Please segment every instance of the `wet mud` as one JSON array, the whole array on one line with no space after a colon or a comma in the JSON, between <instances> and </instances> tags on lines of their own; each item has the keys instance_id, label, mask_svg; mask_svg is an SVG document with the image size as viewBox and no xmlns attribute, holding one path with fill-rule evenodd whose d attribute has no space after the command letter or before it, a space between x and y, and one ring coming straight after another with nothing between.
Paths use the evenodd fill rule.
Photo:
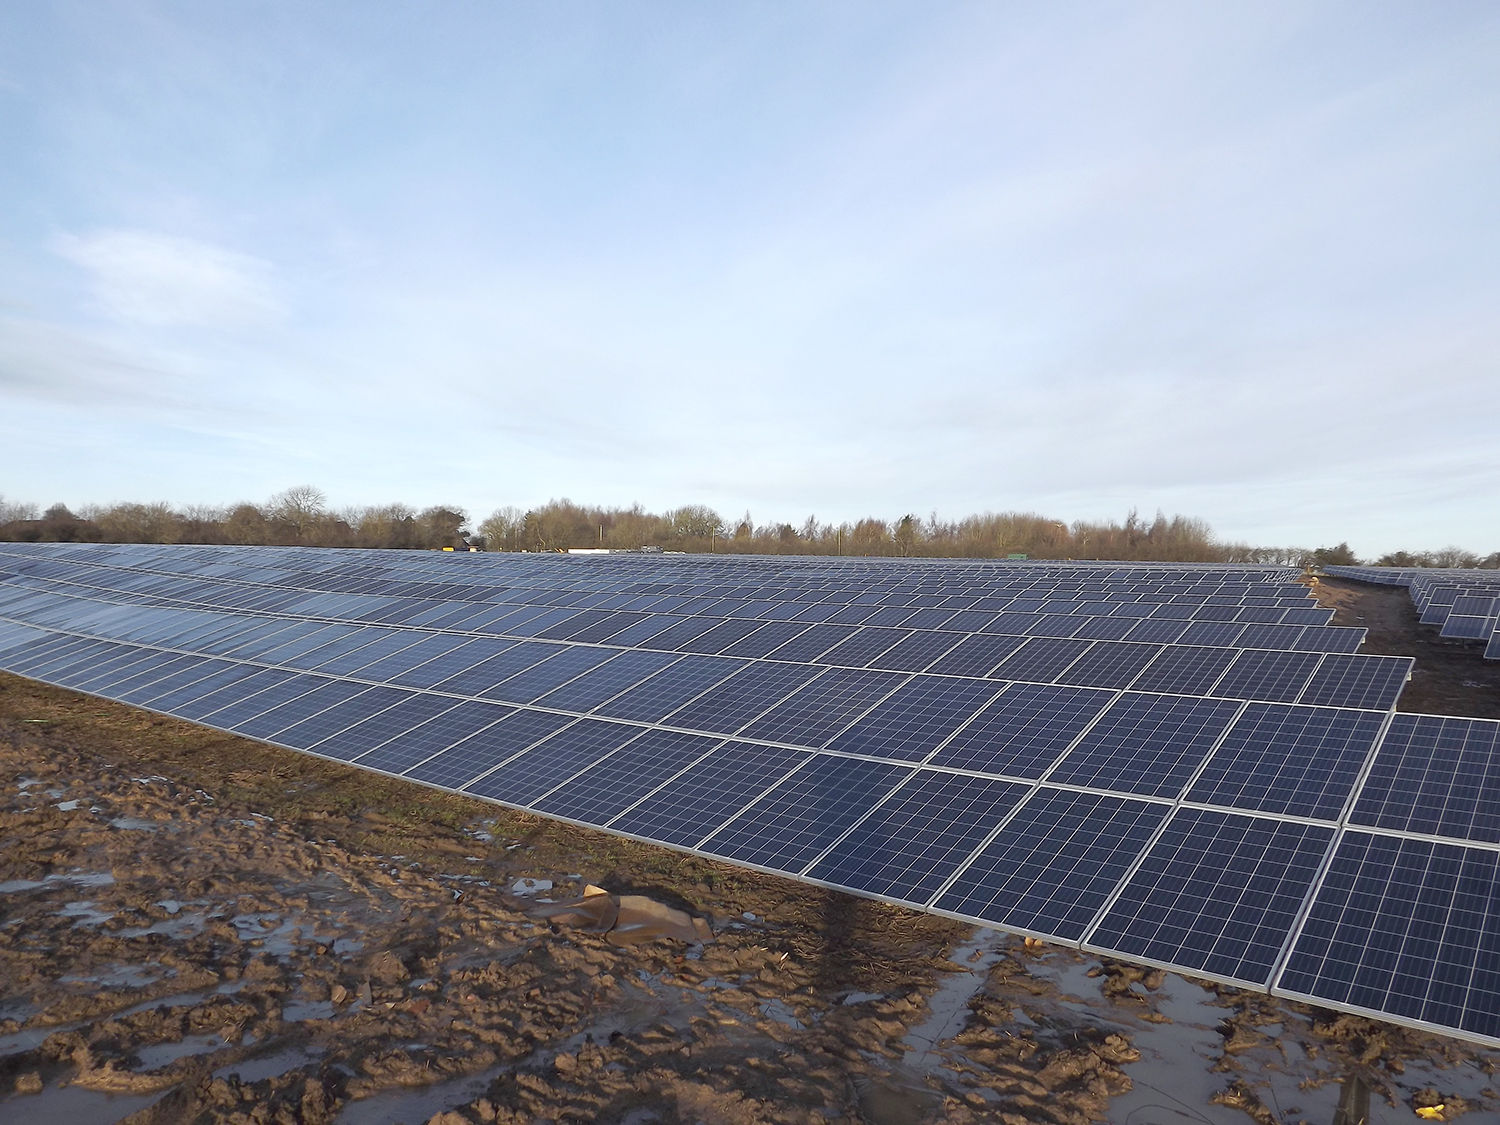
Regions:
<instances>
[{"instance_id":1,"label":"wet mud","mask_svg":"<svg viewBox=\"0 0 1500 1125\"><path fill-rule=\"evenodd\" d=\"M924 1122L1329 1123L1351 1076L1369 1086L1375 1121L1500 1120L1500 1055L1455 1041L1103 960L598 834L346 768L0 674L0 1121L69 1125L395 1125L558 1122L839 1122L899 1125Z\"/></svg>"}]
</instances>

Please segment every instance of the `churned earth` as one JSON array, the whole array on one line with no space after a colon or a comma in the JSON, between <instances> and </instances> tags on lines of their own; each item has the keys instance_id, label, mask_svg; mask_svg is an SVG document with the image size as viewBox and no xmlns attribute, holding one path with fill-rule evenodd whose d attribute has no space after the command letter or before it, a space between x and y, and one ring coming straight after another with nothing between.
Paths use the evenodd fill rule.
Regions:
<instances>
[{"instance_id":1,"label":"churned earth","mask_svg":"<svg viewBox=\"0 0 1500 1125\"><path fill-rule=\"evenodd\" d=\"M0 1122L160 1125L396 1125L558 1122L864 1122L885 1125L925 1122L1332 1123L1346 1081L1367 1084L1376 1121L1500 1120L1500 1052L1109 961L596 833L374 775L19 678L0 675ZM1492 674L1476 655L1455 649L1440 659L1418 652L1423 709L1482 715L1462 681ZM1321 582L1320 595L1346 615L1394 622L1370 643L1444 650L1388 600L1360 601L1367 587Z\"/></svg>"}]
</instances>

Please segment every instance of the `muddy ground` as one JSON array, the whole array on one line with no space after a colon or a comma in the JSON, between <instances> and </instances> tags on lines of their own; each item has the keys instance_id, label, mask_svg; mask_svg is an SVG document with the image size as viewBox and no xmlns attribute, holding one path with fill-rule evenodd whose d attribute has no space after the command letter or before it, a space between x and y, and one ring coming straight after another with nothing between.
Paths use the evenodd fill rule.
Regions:
<instances>
[{"instance_id":1,"label":"muddy ground","mask_svg":"<svg viewBox=\"0 0 1500 1125\"><path fill-rule=\"evenodd\" d=\"M1212 1123L1332 1122L1344 1081L1355 1075L1371 1086L1376 1122L1417 1121L1416 1109L1443 1106L1438 1119L1500 1120L1500 1052L1106 961L534 818L0 674L0 1122L81 1125L197 1123L392 1125L547 1122L1031 1122ZM1496 714L1500 668L1422 634L1383 589L1324 581L1319 592L1346 617L1363 614L1374 652L1420 650L1416 709ZM589 884L662 902L697 918L710 941L624 939L534 919L538 899L570 899Z\"/></svg>"}]
</instances>

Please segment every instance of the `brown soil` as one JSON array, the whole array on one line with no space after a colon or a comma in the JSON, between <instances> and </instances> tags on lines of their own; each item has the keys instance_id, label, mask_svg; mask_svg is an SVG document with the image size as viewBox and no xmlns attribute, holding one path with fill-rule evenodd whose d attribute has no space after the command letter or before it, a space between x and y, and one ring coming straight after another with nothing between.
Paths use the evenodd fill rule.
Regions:
<instances>
[{"instance_id":1,"label":"brown soil","mask_svg":"<svg viewBox=\"0 0 1500 1125\"><path fill-rule=\"evenodd\" d=\"M1483 660L1484 642L1442 639L1439 626L1421 624L1407 589L1397 586L1383 586L1330 577L1310 579L1320 605L1335 609L1334 625L1363 627L1369 630L1361 653L1415 657L1416 661L1412 677L1398 701L1399 711L1500 719L1500 661Z\"/></svg>"}]
</instances>

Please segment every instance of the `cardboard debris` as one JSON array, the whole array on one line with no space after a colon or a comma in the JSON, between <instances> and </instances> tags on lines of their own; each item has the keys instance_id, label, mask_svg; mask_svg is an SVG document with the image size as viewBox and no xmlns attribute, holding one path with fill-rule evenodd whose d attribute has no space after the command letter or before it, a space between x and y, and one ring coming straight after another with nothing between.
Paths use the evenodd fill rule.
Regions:
<instances>
[{"instance_id":1,"label":"cardboard debris","mask_svg":"<svg viewBox=\"0 0 1500 1125\"><path fill-rule=\"evenodd\" d=\"M706 921L641 895L616 896L590 883L579 898L559 902L529 903L523 908L528 917L592 932L605 933L612 944L631 945L667 938L692 943L710 942L714 934Z\"/></svg>"}]
</instances>

